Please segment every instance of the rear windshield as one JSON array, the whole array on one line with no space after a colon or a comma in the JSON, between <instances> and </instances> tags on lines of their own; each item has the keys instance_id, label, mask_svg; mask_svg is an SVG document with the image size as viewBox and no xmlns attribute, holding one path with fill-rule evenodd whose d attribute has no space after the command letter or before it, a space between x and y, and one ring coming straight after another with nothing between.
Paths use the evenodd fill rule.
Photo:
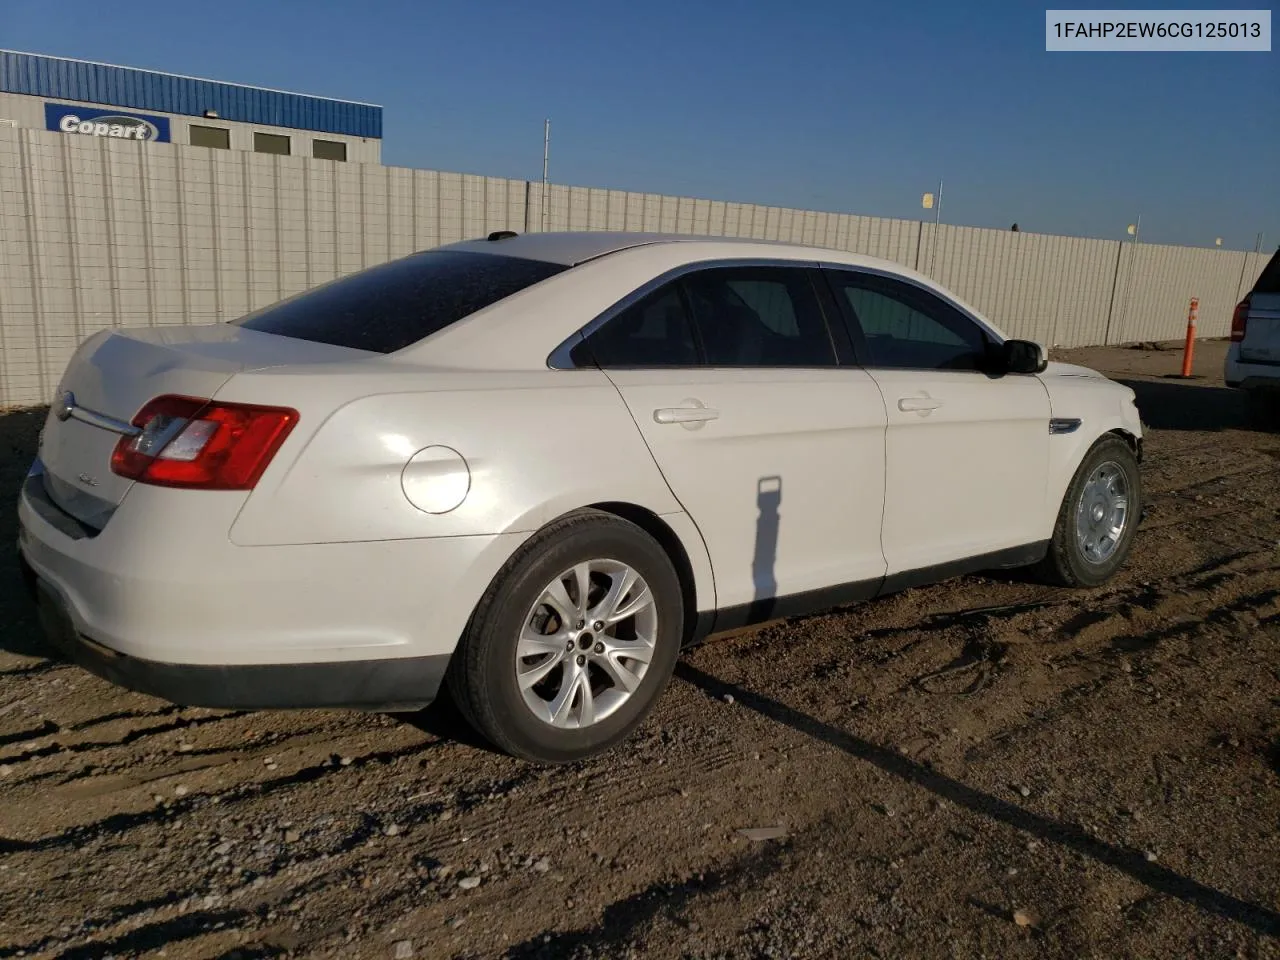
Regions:
<instances>
[{"instance_id":1,"label":"rear windshield","mask_svg":"<svg viewBox=\"0 0 1280 960\"><path fill-rule=\"evenodd\" d=\"M250 329L310 341L388 354L410 345L479 310L567 269L564 265L493 254L456 251L426 251L355 273L261 309L231 323Z\"/></svg>"},{"instance_id":2,"label":"rear windshield","mask_svg":"<svg viewBox=\"0 0 1280 960\"><path fill-rule=\"evenodd\" d=\"M1278 249L1262 272L1254 286L1253 292L1259 294L1271 294L1280 293L1280 249Z\"/></svg>"}]
</instances>

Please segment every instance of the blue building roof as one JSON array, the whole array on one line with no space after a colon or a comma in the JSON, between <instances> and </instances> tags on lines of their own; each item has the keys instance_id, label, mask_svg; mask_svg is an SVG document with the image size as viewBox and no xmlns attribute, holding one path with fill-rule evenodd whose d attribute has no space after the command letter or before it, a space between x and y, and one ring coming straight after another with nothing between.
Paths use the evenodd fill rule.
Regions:
<instances>
[{"instance_id":1,"label":"blue building roof","mask_svg":"<svg viewBox=\"0 0 1280 960\"><path fill-rule=\"evenodd\" d=\"M86 61L0 50L0 92L197 116L213 110L220 119L371 138L382 137L382 108L376 105L313 96Z\"/></svg>"}]
</instances>

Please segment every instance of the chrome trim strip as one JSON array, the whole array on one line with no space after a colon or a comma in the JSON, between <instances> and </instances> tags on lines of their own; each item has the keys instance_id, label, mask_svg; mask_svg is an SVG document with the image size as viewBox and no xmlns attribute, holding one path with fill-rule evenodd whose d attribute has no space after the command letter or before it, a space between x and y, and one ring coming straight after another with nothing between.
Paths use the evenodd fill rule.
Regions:
<instances>
[{"instance_id":1,"label":"chrome trim strip","mask_svg":"<svg viewBox=\"0 0 1280 960\"><path fill-rule=\"evenodd\" d=\"M95 427L119 434L126 437L134 437L142 434L142 429L134 425L80 406L75 406L66 411L68 416Z\"/></svg>"},{"instance_id":2,"label":"chrome trim strip","mask_svg":"<svg viewBox=\"0 0 1280 960\"><path fill-rule=\"evenodd\" d=\"M631 292L601 313L556 347L548 356L547 364L550 369L563 370L577 369L569 357L570 352L577 343L585 339L614 317L639 301L662 285L689 273L705 269L751 267L782 267L802 269L811 269L820 265L811 259L760 258L756 257L707 260L683 264L653 278Z\"/></svg>"},{"instance_id":3,"label":"chrome trim strip","mask_svg":"<svg viewBox=\"0 0 1280 960\"><path fill-rule=\"evenodd\" d=\"M1049 434L1054 435L1069 434L1075 432L1081 425L1082 421L1078 418L1052 418L1049 422Z\"/></svg>"}]
</instances>

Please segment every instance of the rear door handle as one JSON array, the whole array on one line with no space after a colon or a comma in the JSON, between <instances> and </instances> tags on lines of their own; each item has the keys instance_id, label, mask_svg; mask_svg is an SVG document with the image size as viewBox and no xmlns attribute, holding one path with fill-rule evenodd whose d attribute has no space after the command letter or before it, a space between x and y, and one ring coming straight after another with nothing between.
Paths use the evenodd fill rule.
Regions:
<instances>
[{"instance_id":1,"label":"rear door handle","mask_svg":"<svg viewBox=\"0 0 1280 960\"><path fill-rule=\"evenodd\" d=\"M653 419L660 424L696 424L718 419L721 411L699 406L660 408L653 410Z\"/></svg>"},{"instance_id":2,"label":"rear door handle","mask_svg":"<svg viewBox=\"0 0 1280 960\"><path fill-rule=\"evenodd\" d=\"M897 406L900 411L907 412L918 412L924 414L943 406L943 400L927 397L905 397L898 400Z\"/></svg>"}]
</instances>

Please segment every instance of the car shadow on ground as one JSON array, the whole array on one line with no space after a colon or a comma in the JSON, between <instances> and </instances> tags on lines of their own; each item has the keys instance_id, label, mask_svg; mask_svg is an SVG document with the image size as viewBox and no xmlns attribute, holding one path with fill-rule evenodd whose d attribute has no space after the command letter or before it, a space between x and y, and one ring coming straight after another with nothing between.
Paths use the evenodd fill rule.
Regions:
<instances>
[{"instance_id":1,"label":"car shadow on ground","mask_svg":"<svg viewBox=\"0 0 1280 960\"><path fill-rule=\"evenodd\" d=\"M1159 430L1193 431L1250 430L1266 431L1267 427L1250 418L1244 394L1238 390L1221 386L1206 385L1201 381L1171 375L1161 379L1115 378L1118 382L1134 390L1144 426Z\"/></svg>"},{"instance_id":2,"label":"car shadow on ground","mask_svg":"<svg viewBox=\"0 0 1280 960\"><path fill-rule=\"evenodd\" d=\"M1142 851L1127 849L1100 840L1076 826L1048 818L981 791L885 747L870 742L814 718L775 699L712 676L683 661L676 667L676 676L718 700L730 693L738 704L877 767L881 771L923 789L951 803L1034 836L1043 841L1067 847L1095 861L1121 871L1153 891L1176 898L1203 911L1242 924L1266 935L1280 935L1280 912L1229 895L1146 859Z\"/></svg>"}]
</instances>

